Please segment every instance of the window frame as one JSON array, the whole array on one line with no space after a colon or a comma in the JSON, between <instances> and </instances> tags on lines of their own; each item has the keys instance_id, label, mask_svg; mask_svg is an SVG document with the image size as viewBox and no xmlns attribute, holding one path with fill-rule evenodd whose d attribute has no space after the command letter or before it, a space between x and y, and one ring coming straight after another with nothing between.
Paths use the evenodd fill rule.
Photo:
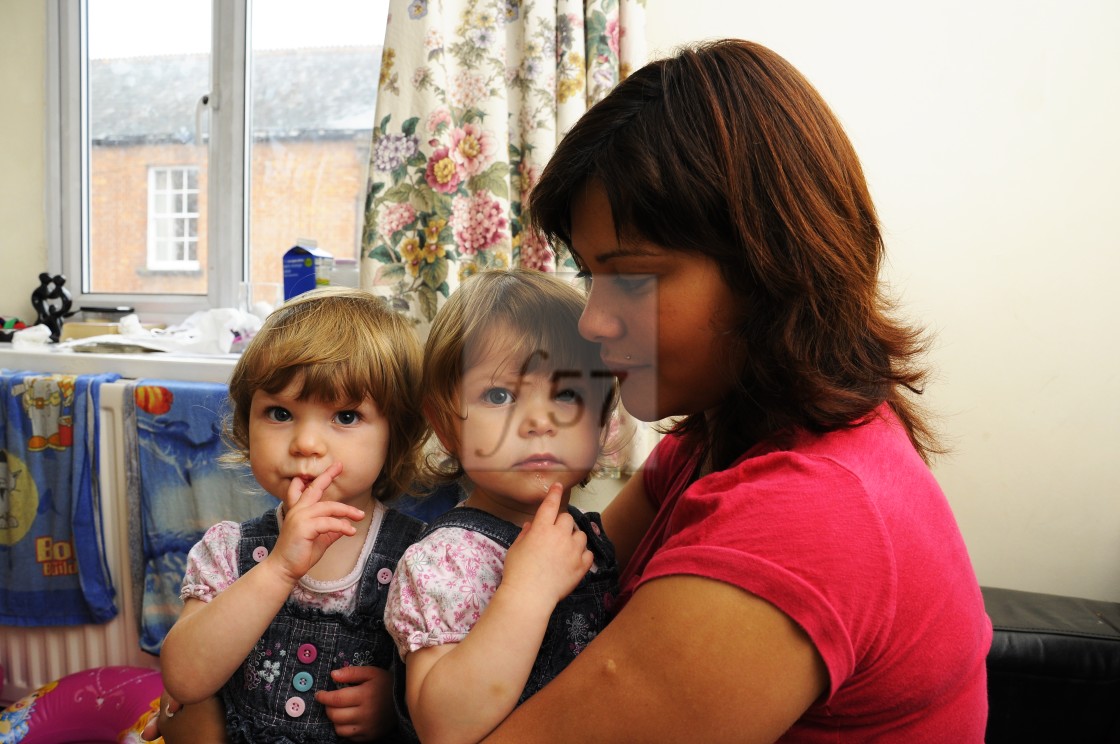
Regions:
<instances>
[{"instance_id":1,"label":"window frame","mask_svg":"<svg viewBox=\"0 0 1120 744\"><path fill-rule=\"evenodd\" d=\"M149 322L179 322L189 314L214 307L236 307L240 284L246 280L248 265L248 174L247 103L250 99L247 66L251 0L212 0L211 67L209 91L200 91L200 107L207 115L209 180L199 188L207 189L207 293L192 295L88 293L88 259L83 250L89 238L88 201L84 198L89 180L87 93L88 66L85 27L87 0L50 0L48 5L47 82L48 102L47 161L48 265L51 272L65 274L75 307L86 305L132 306Z\"/></svg>"}]
</instances>

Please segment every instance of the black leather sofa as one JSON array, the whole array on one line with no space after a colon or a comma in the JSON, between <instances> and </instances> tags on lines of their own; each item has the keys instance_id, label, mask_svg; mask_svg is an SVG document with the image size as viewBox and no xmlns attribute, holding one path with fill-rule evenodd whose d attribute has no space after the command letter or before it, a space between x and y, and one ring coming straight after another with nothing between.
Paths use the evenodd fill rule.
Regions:
<instances>
[{"instance_id":1,"label":"black leather sofa","mask_svg":"<svg viewBox=\"0 0 1120 744\"><path fill-rule=\"evenodd\" d=\"M987 744L1069 743L1073 744L1120 743L1120 603L998 588L982 587L986 608L994 628L993 642L987 661L990 711L986 739Z\"/></svg>"}]
</instances>

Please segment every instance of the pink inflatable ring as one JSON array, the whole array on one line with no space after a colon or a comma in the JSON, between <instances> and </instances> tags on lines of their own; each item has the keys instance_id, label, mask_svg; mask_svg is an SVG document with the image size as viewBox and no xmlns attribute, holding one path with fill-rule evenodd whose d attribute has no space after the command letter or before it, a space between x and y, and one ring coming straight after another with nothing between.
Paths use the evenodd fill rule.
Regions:
<instances>
[{"instance_id":1,"label":"pink inflatable ring","mask_svg":"<svg viewBox=\"0 0 1120 744\"><path fill-rule=\"evenodd\" d=\"M161 673L153 669L127 666L108 666L94 668L71 674L49 683L0 712L0 744L86 744L117 743L139 744L142 740L140 734L151 712L157 711L162 688Z\"/></svg>"}]
</instances>

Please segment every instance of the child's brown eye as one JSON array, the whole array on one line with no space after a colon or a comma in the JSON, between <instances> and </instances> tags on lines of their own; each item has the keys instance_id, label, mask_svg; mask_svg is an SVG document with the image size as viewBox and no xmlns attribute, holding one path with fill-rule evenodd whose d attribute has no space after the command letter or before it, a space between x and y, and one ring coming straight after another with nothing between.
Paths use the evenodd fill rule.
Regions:
<instances>
[{"instance_id":1,"label":"child's brown eye","mask_svg":"<svg viewBox=\"0 0 1120 744\"><path fill-rule=\"evenodd\" d=\"M346 425L352 425L356 423L360 420L360 414L356 411L349 410L351 411L344 411L340 412L335 416L339 424Z\"/></svg>"},{"instance_id":2,"label":"child's brown eye","mask_svg":"<svg viewBox=\"0 0 1120 744\"><path fill-rule=\"evenodd\" d=\"M274 406L267 409L265 413L266 418L278 422L286 422L292 419L291 413L285 408L277 406Z\"/></svg>"}]
</instances>

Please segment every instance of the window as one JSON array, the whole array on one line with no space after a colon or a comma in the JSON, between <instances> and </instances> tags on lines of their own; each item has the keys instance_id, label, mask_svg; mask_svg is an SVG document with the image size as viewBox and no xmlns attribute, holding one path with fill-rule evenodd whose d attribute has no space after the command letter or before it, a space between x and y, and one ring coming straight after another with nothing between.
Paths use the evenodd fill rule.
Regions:
<instances>
[{"instance_id":1,"label":"window","mask_svg":"<svg viewBox=\"0 0 1120 744\"><path fill-rule=\"evenodd\" d=\"M149 169L148 238L147 267L153 271L195 271L199 268L198 253L198 167L154 167Z\"/></svg>"},{"instance_id":2,"label":"window","mask_svg":"<svg viewBox=\"0 0 1120 744\"><path fill-rule=\"evenodd\" d=\"M312 14L300 0L50 0L50 85L50 261L66 278L77 305L134 305L144 320L173 322L206 307L237 306L242 285L282 281L282 254L301 238L310 238L339 258L358 257L369 152L388 0L317 0Z\"/></svg>"}]
</instances>

